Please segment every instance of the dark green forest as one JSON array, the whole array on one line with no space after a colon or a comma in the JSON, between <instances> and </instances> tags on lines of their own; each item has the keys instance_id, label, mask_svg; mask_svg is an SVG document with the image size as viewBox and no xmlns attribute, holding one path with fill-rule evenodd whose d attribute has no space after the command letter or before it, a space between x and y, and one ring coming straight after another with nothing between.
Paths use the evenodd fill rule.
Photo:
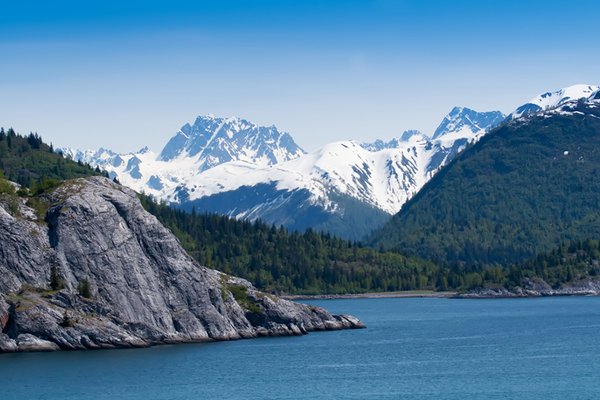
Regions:
<instances>
[{"instance_id":1,"label":"dark green forest","mask_svg":"<svg viewBox=\"0 0 600 400\"><path fill-rule=\"evenodd\" d=\"M144 207L175 233L189 253L202 264L249 280L263 290L279 293L302 294L331 293L360 293L364 292L412 290L460 291L486 287L496 288L500 287L511 288L522 285L523 278L540 277L556 288L564 283L600 274L599 257L600 253L598 241L589 240L564 243L558 248L518 264L502 266L498 265L470 266L464 263L438 264L428 260L365 247L359 243L342 240L327 234L308 230L303 233L293 232L259 222L240 221L215 214L190 214L156 202L142 193L140 197Z\"/></svg>"},{"instance_id":2,"label":"dark green forest","mask_svg":"<svg viewBox=\"0 0 600 400\"><path fill-rule=\"evenodd\" d=\"M577 241L559 246L526 262L509 266L493 265L472 265L462 262L436 262L392 251L384 251L383 247L371 248L324 233L308 230L304 232L290 232L283 228L258 222L240 221L221 215L189 213L155 201L144 194L139 194L142 205L175 234L189 254L202 264L250 280L260 289L276 293L303 294L332 293L352 293L407 290L468 290L483 286L491 287L520 285L524 277L540 276L554 286L583 277L598 275L598 240ZM51 190L66 179L106 174L87 165L75 162L58 154L37 135L19 136L11 130L6 132L2 129L0 133L0 196L23 196L44 217L43 202L36 201L44 191ZM3 176L22 185L17 191Z\"/></svg>"},{"instance_id":3,"label":"dark green forest","mask_svg":"<svg viewBox=\"0 0 600 400\"><path fill-rule=\"evenodd\" d=\"M260 289L280 293L354 293L370 291L384 291L434 289L440 283L448 280L448 272L437 267L434 263L392 252L383 253L359 244L309 229L302 233L259 222L240 221L221 215L188 213L156 202L147 196L140 195L143 206L154 215L179 238L186 250L202 264L250 280ZM453 287L461 286L464 277L450 277Z\"/></svg>"},{"instance_id":4,"label":"dark green forest","mask_svg":"<svg viewBox=\"0 0 600 400\"><path fill-rule=\"evenodd\" d=\"M60 154L55 153L53 146L45 143L39 135L32 133L26 136L19 135L12 129L5 130L0 127L0 169L8 180L15 182L24 187L34 189L39 185L48 185L53 181L57 181L95 175L107 175L98 169L93 169L88 165L67 160Z\"/></svg>"},{"instance_id":5,"label":"dark green forest","mask_svg":"<svg viewBox=\"0 0 600 400\"><path fill-rule=\"evenodd\" d=\"M539 277L543 279L554 288L558 287L561 283L575 281L589 277L595 277L600 276L600 240L579 240L561 244L560 246L550 252L540 254L519 266L513 266L513 280L512 285L519 283L523 277Z\"/></svg>"},{"instance_id":6,"label":"dark green forest","mask_svg":"<svg viewBox=\"0 0 600 400\"><path fill-rule=\"evenodd\" d=\"M380 231L368 241L372 245L426 258L438 263L459 263L475 268L484 268L488 266L506 266L522 263L538 254L551 251L563 243L600 237L600 110L592 104L581 102L571 108L577 113L544 115L505 124L483 137L480 141L463 152L444 168Z\"/></svg>"}]
</instances>

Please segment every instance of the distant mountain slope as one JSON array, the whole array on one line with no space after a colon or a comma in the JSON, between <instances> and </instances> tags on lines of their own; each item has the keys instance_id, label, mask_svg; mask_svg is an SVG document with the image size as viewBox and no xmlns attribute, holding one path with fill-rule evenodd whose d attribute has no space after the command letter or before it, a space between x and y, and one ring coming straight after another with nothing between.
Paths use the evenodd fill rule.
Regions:
<instances>
[{"instance_id":1,"label":"distant mountain slope","mask_svg":"<svg viewBox=\"0 0 600 400\"><path fill-rule=\"evenodd\" d=\"M587 96L580 100L559 100L556 107L517 118L493 131L460 155L444 168L414 197L401 210L388 224L373 236L371 241L373 245L405 251L441 262L464 262L468 264L509 264L524 260L540 252L549 251L565 240L593 238L600 236L600 146L600 101L594 99L598 94L586 92Z\"/></svg>"},{"instance_id":2,"label":"distant mountain slope","mask_svg":"<svg viewBox=\"0 0 600 400\"><path fill-rule=\"evenodd\" d=\"M386 149L395 149L403 146L404 143L409 141L413 138L425 139L428 137L417 130L408 130L403 132L399 138L394 138L386 142L380 139L374 140L376 141L370 143L366 142L360 143L360 146L369 151L375 152L380 151Z\"/></svg>"},{"instance_id":3,"label":"distant mountain slope","mask_svg":"<svg viewBox=\"0 0 600 400\"><path fill-rule=\"evenodd\" d=\"M464 108L454 108L436 131L436 139L431 139L417 131L406 131L400 137L387 141L378 140L372 143L342 141L329 144L311 154L304 154L290 136L272 127L259 127L245 120L234 118L198 117L193 125L186 124L167 144L158 156L145 148L133 154L117 154L109 150L85 151L60 149L72 158L107 170L124 184L136 190L145 192L183 209L216 212L238 218L258 219L299 230L310 228L328 231L350 239L360 239L382 224L394 213L443 165L449 161L469 142L477 139L504 118L500 112L480 113Z\"/></svg>"}]
</instances>

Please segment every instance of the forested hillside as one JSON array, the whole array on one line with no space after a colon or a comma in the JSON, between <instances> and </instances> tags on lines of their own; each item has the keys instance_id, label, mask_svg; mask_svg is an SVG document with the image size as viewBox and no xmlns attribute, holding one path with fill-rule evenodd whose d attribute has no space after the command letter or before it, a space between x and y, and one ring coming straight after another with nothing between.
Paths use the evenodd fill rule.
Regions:
<instances>
[{"instance_id":1,"label":"forested hillside","mask_svg":"<svg viewBox=\"0 0 600 400\"><path fill-rule=\"evenodd\" d=\"M540 253L551 251L562 243L600 237L600 108L595 101L580 101L558 111L508 123L493 131L460 155L447 167L442 170L380 231L369 241L375 246L421 256L443 264L457 263L479 268L498 265L505 266L522 262Z\"/></svg>"},{"instance_id":2,"label":"forested hillside","mask_svg":"<svg viewBox=\"0 0 600 400\"><path fill-rule=\"evenodd\" d=\"M340 239L331 235L310 230L300 233L260 222L240 221L220 215L188 213L151 200L148 196L140 195L144 207L175 233L189 253L201 263L210 267L248 279L261 289L286 293L352 293L370 291L386 291L447 288L449 279L453 288L464 284L464 275L460 273L455 274L428 261L391 252L385 253L364 247L357 243Z\"/></svg>"},{"instance_id":3,"label":"forested hillside","mask_svg":"<svg viewBox=\"0 0 600 400\"><path fill-rule=\"evenodd\" d=\"M43 142L37 134L31 133L27 136L22 136L15 133L13 129L8 129L0 128L0 169L8 180L15 182L27 188L33 188L47 181L69 179L94 175L106 175L98 169L92 170L89 166L66 159L60 154L55 153L53 147Z\"/></svg>"},{"instance_id":4,"label":"forested hillside","mask_svg":"<svg viewBox=\"0 0 600 400\"><path fill-rule=\"evenodd\" d=\"M523 277L537 277L541 278L553 287L558 287L561 283L575 281L589 277L596 277L600 276L600 240L585 239L561 244L560 246L549 252L541 254L529 260L522 265L512 268L512 286L520 283Z\"/></svg>"}]
</instances>

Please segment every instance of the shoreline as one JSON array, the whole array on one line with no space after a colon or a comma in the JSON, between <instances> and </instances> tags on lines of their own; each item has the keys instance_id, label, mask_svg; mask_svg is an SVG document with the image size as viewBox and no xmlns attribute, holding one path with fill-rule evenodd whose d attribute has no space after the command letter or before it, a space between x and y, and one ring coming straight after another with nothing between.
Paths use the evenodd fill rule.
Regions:
<instances>
[{"instance_id":1,"label":"shoreline","mask_svg":"<svg viewBox=\"0 0 600 400\"><path fill-rule=\"evenodd\" d=\"M456 292L414 291L401 291L397 292L372 292L352 294L328 294L306 295L284 295L278 296L284 299L293 301L304 300L323 300L346 299L366 299L389 298L454 298L459 294Z\"/></svg>"},{"instance_id":2,"label":"shoreline","mask_svg":"<svg viewBox=\"0 0 600 400\"><path fill-rule=\"evenodd\" d=\"M429 291L410 291L388 292L372 292L352 294L328 294L306 295L281 295L280 298L293 301L310 300L364 299L401 298L433 298L456 299L507 299L530 298L553 297L589 297L600 296L600 290L595 290L587 288L564 288L555 290L544 290L498 291L462 292L448 291L441 292Z\"/></svg>"}]
</instances>

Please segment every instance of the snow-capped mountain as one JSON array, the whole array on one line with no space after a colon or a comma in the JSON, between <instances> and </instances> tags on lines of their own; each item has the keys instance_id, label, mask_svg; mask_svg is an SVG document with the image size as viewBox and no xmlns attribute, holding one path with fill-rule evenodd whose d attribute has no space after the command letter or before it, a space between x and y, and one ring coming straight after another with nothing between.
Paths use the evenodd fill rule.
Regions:
<instances>
[{"instance_id":1,"label":"snow-capped mountain","mask_svg":"<svg viewBox=\"0 0 600 400\"><path fill-rule=\"evenodd\" d=\"M522 105L509 115L508 119L515 119L528 116L540 112L556 108L568 102L591 97L599 90L600 86L592 85L578 84L552 92L547 92L535 97L528 102Z\"/></svg>"},{"instance_id":2,"label":"snow-capped mountain","mask_svg":"<svg viewBox=\"0 0 600 400\"><path fill-rule=\"evenodd\" d=\"M217 193L234 191L243 186L253 186L263 183L275 183L278 190L291 191L305 189L312 194L312 204L318 204L328 211L333 212L341 211L338 204L331 200L329 195L333 193L349 196L371 206L391 214L397 211L406 198L425 182L425 177L419 172L427 168L419 164L424 158L423 153L429 151L426 140L415 141L398 148L375 151L366 150L357 141L342 141L329 144L318 150L297 159L267 167L259 167L243 162L238 162L223 164L194 177L185 183L185 202L194 201ZM182 187L177 187L172 198L168 193L167 199L181 203ZM238 217L246 217L246 211L238 209L234 215Z\"/></svg>"},{"instance_id":3,"label":"snow-capped mountain","mask_svg":"<svg viewBox=\"0 0 600 400\"><path fill-rule=\"evenodd\" d=\"M219 118L212 115L198 116L193 125L185 124L167 143L159 155L145 147L135 153L119 154L107 149L101 148L97 150L80 150L68 148L57 148L67 157L107 170L111 177L117 177L127 186L139 191L150 193L160 198L164 198L164 191L202 172L224 163L239 161L259 167L264 167L297 158L305 154L289 134L278 130L275 126L263 127L239 118Z\"/></svg>"},{"instance_id":4,"label":"snow-capped mountain","mask_svg":"<svg viewBox=\"0 0 600 400\"><path fill-rule=\"evenodd\" d=\"M68 148L58 148L57 151L63 153L64 156L70 158L74 160L79 161L90 164L97 165L103 165L109 160L115 160L116 163L119 164L119 154L107 149L101 148L97 150L83 150Z\"/></svg>"},{"instance_id":5,"label":"snow-capped mountain","mask_svg":"<svg viewBox=\"0 0 600 400\"><path fill-rule=\"evenodd\" d=\"M305 155L289 134L279 132L275 127L259 127L245 120L234 118L198 117L193 125L186 124L169 141L159 155L145 148L134 154L117 154L109 150L88 151L60 150L73 158L107 170L125 185L147 193L182 208L218 212L239 218L260 219L298 229L310 227L331 231L346 237L358 239L398 211L402 205L422 187L438 169L449 161L469 142L475 140L504 119L500 112L480 113L464 108L455 108L444 119L433 140L418 131L405 131L400 137L387 141L378 140L372 143L342 141L329 144L314 152Z\"/></svg>"},{"instance_id":6,"label":"snow-capped mountain","mask_svg":"<svg viewBox=\"0 0 600 400\"><path fill-rule=\"evenodd\" d=\"M483 112L478 112L465 107L454 107L446 117L442 121L434 133L431 139L437 139L444 137L447 143L459 138L470 137L478 137L487 132L490 128L498 125L507 117L499 111Z\"/></svg>"},{"instance_id":7,"label":"snow-capped mountain","mask_svg":"<svg viewBox=\"0 0 600 400\"><path fill-rule=\"evenodd\" d=\"M169 161L179 159L193 159L199 170L203 171L226 162L240 160L263 166L275 164L299 157L305 153L294 141L288 133L281 132L274 126L267 127L259 126L243 119L235 118L218 118L212 115L198 117L193 125L185 124L169 141L163 149L158 158L161 161Z\"/></svg>"},{"instance_id":8,"label":"snow-capped mountain","mask_svg":"<svg viewBox=\"0 0 600 400\"><path fill-rule=\"evenodd\" d=\"M329 144L306 155L289 134L281 132L274 127L261 127L240 118L217 118L210 115L197 118L193 125L186 124L169 141L159 155L145 148L135 153L118 154L109 150L85 151L61 149L67 156L107 170L125 185L152 195L184 209L217 212L240 218L259 219L297 229L313 228L332 232L347 238L359 239L397 212L437 171L451 160L469 143L477 141L491 129L506 120L520 121L529 116L542 112L576 112L574 105L579 98L600 98L599 86L577 85L557 91L545 93L520 106L507 118L499 111L481 112L461 107L453 108L431 136L413 130L387 141L379 140L369 143L342 141Z\"/></svg>"},{"instance_id":9,"label":"snow-capped mountain","mask_svg":"<svg viewBox=\"0 0 600 400\"><path fill-rule=\"evenodd\" d=\"M80 150L68 148L57 148L66 156L107 170L112 176L116 176L126 185L138 190L152 193L162 198L161 191L166 187L176 186L181 181L222 164L235 161L242 161L259 167L263 167L291 160L302 156L306 153L297 145L289 134L278 130L275 126L259 126L244 119L236 118L219 118L212 115L198 116L193 124L185 124L168 142L158 155L145 147L135 153L119 154L107 149L101 148L97 150Z\"/></svg>"}]
</instances>

